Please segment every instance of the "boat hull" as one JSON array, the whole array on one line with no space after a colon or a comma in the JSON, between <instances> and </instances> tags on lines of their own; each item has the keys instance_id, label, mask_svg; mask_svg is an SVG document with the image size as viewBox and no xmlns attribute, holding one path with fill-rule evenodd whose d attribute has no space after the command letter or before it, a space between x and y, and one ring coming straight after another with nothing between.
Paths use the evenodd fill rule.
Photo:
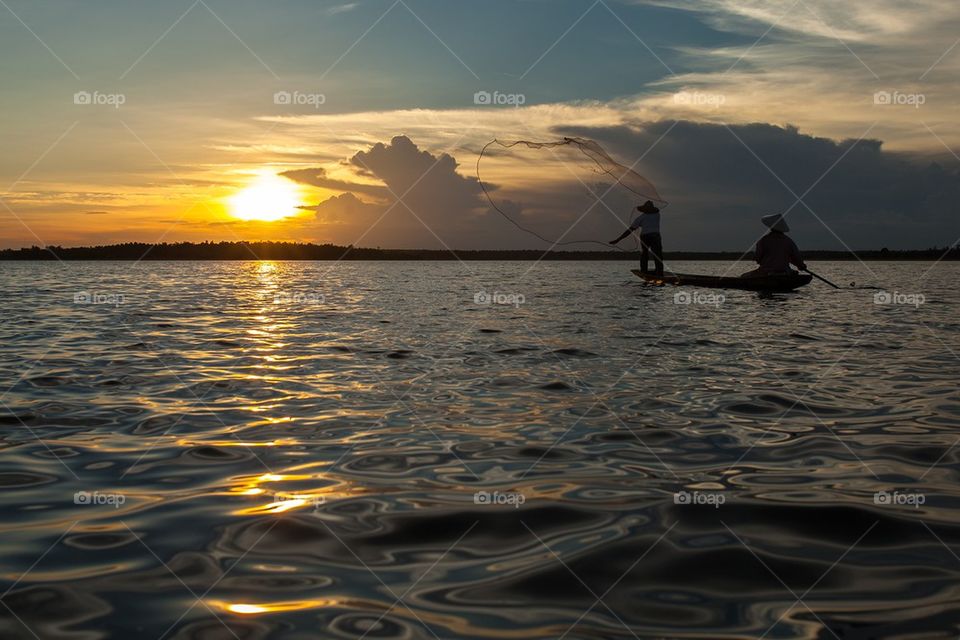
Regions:
<instances>
[{"instance_id":1,"label":"boat hull","mask_svg":"<svg viewBox=\"0 0 960 640\"><path fill-rule=\"evenodd\" d=\"M813 276L806 274L755 277L748 278L686 274L666 273L662 276L642 272L638 270L630 270L636 275L646 282L661 285L691 286L705 288L718 288L770 292L788 292L804 286L811 282Z\"/></svg>"}]
</instances>

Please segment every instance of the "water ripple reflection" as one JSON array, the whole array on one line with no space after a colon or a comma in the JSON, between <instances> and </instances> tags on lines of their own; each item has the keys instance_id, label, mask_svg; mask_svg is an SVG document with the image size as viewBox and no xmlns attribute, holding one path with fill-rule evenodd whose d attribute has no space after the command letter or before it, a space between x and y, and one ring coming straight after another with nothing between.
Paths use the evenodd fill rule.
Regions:
<instances>
[{"instance_id":1,"label":"water ripple reflection","mask_svg":"<svg viewBox=\"0 0 960 640\"><path fill-rule=\"evenodd\" d=\"M732 291L720 306L675 304L672 290L647 287L629 278L626 264L542 263L529 276L523 263L350 263L212 263L4 264L0 273L7 295L0 326L2 547L1 637L75 640L143 637L187 639L424 638L806 638L955 637L960 625L959 447L960 300L955 265L873 264L878 284L901 291L923 290L924 306L874 304L873 291L810 287L796 294L766 298ZM873 279L856 262L819 264L817 269L838 282ZM476 291L522 291L526 303L514 306L477 304ZM74 304L76 292L123 293L123 305ZM723 271L725 264L684 265L686 270Z\"/></svg>"}]
</instances>

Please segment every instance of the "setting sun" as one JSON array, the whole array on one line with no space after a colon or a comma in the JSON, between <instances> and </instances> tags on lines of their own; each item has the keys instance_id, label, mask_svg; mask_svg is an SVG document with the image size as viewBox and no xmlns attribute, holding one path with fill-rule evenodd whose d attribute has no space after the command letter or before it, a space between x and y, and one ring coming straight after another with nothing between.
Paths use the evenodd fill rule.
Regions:
<instances>
[{"instance_id":1,"label":"setting sun","mask_svg":"<svg viewBox=\"0 0 960 640\"><path fill-rule=\"evenodd\" d=\"M301 195L297 186L290 181L272 173L262 172L248 186L228 199L231 216L248 221L275 221L297 214L301 201Z\"/></svg>"}]
</instances>

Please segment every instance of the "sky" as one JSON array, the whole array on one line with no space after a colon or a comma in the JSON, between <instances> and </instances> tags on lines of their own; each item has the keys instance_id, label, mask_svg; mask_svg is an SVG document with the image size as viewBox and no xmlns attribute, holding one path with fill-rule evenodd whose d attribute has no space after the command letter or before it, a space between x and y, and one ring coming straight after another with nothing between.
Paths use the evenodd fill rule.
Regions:
<instances>
[{"instance_id":1,"label":"sky","mask_svg":"<svg viewBox=\"0 0 960 640\"><path fill-rule=\"evenodd\" d=\"M604 181L587 158L570 148L485 155L478 171L479 152L491 139L549 141L573 135L597 141L615 159L652 181L667 204L662 223L666 250L746 250L762 232L760 215L784 213L800 246L813 249L918 248L952 245L960 238L960 82L960 3L936 0L352 0L88 0L2 0L0 10L3 153L0 157L0 247L96 245L130 241L277 240L410 248L547 248L551 245L519 229L491 207L491 201L514 221L552 241L609 240L629 222L637 196Z\"/></svg>"}]
</instances>

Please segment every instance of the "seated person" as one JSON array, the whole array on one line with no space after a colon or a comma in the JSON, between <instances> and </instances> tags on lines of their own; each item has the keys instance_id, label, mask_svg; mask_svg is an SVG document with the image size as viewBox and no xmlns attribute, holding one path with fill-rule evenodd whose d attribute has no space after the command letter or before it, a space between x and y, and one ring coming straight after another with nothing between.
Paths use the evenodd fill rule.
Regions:
<instances>
[{"instance_id":1,"label":"seated person","mask_svg":"<svg viewBox=\"0 0 960 640\"><path fill-rule=\"evenodd\" d=\"M790 268L791 263L803 272L807 268L796 244L786 233L790 228L780 214L764 216L761 221L771 230L757 242L755 250L755 259L759 267L742 275L741 277L759 277L773 275L788 275L796 273Z\"/></svg>"}]
</instances>

